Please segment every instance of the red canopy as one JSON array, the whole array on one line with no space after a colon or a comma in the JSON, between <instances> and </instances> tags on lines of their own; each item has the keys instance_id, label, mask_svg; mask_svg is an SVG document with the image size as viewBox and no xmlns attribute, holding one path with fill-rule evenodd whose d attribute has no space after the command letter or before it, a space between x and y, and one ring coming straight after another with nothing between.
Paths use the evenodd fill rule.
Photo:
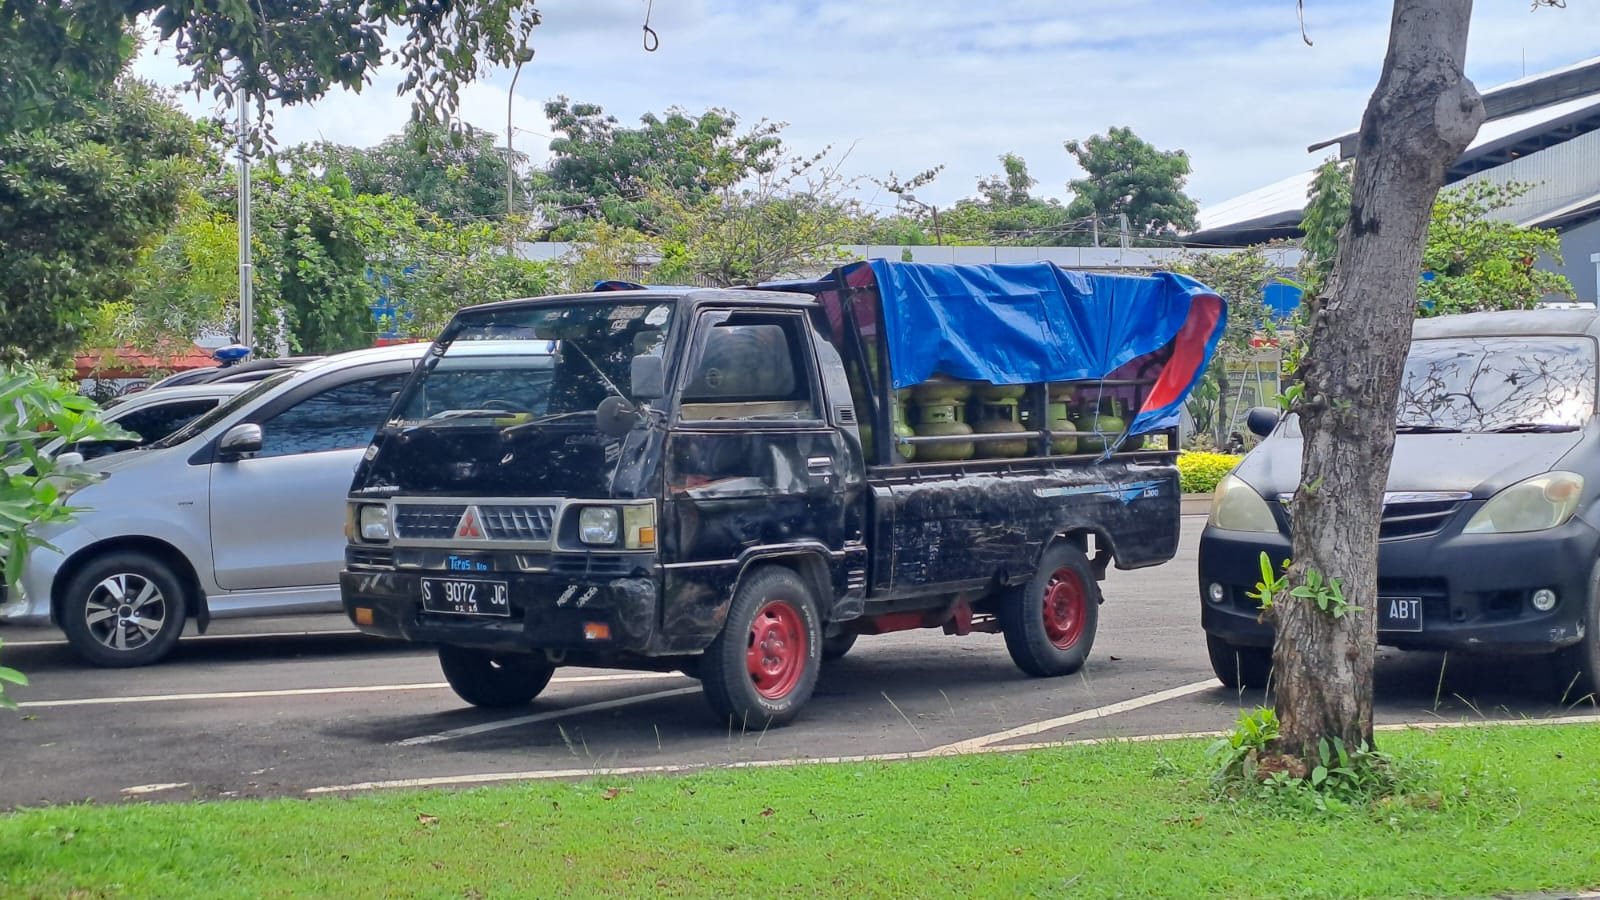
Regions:
<instances>
[{"instance_id":1,"label":"red canopy","mask_svg":"<svg viewBox=\"0 0 1600 900\"><path fill-rule=\"evenodd\" d=\"M172 352L148 352L125 347L114 350L96 350L77 355L75 359L76 377L80 379L89 377L105 379L142 377L154 374L214 366L218 363L208 351L192 345Z\"/></svg>"}]
</instances>

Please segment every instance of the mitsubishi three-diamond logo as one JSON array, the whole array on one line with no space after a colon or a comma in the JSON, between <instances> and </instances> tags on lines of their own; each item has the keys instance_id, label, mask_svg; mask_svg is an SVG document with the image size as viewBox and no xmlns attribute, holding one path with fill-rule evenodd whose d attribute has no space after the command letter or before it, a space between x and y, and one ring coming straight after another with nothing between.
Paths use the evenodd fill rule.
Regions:
<instances>
[{"instance_id":1,"label":"mitsubishi three-diamond logo","mask_svg":"<svg viewBox=\"0 0 1600 900\"><path fill-rule=\"evenodd\" d=\"M480 525L476 507L468 506L458 523L454 536L457 539L483 539L484 535Z\"/></svg>"}]
</instances>

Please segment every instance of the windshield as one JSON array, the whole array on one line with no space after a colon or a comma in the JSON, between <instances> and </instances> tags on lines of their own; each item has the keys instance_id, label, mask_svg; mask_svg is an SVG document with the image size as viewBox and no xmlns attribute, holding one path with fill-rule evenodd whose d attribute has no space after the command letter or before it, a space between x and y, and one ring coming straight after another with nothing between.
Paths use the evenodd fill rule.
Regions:
<instances>
[{"instance_id":1,"label":"windshield","mask_svg":"<svg viewBox=\"0 0 1600 900\"><path fill-rule=\"evenodd\" d=\"M283 371L261 381L247 390L233 396L211 410L199 416L162 439L146 445L149 450L175 446L184 442L230 416L236 411L250 404L294 375L293 371Z\"/></svg>"},{"instance_id":2,"label":"windshield","mask_svg":"<svg viewBox=\"0 0 1600 900\"><path fill-rule=\"evenodd\" d=\"M1397 429L1401 432L1466 432L1567 431L1580 429L1594 413L1596 398L1596 352L1594 340L1581 336L1495 337L1415 340L1406 361L1397 414Z\"/></svg>"},{"instance_id":3,"label":"windshield","mask_svg":"<svg viewBox=\"0 0 1600 900\"><path fill-rule=\"evenodd\" d=\"M441 348L431 352L395 407L395 419L405 424L483 424L487 418L497 425L524 424L593 412L605 397L619 395L629 399L631 362L636 355L662 354L672 315L671 301L591 302L461 314L441 338Z\"/></svg>"}]
</instances>

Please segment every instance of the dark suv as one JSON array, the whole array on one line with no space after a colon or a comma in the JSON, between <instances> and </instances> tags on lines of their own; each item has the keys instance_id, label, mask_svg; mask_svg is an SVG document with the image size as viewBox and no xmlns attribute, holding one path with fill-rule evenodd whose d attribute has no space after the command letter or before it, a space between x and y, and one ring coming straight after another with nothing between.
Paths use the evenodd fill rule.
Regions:
<instances>
[{"instance_id":1,"label":"dark suv","mask_svg":"<svg viewBox=\"0 0 1600 900\"><path fill-rule=\"evenodd\" d=\"M1594 689L1600 660L1600 597L1600 427L1595 424L1599 315L1592 309L1476 313L1417 321L1399 398L1396 441L1379 535L1378 641L1397 648L1554 655L1560 686L1579 696ZM1266 437L1218 487L1200 545L1199 568L1202 620L1214 672L1228 687L1265 685L1270 669L1272 632L1249 593L1260 579L1260 553L1282 562L1290 553L1288 500L1298 485L1303 446L1297 418L1255 410L1251 427Z\"/></svg>"}]
</instances>

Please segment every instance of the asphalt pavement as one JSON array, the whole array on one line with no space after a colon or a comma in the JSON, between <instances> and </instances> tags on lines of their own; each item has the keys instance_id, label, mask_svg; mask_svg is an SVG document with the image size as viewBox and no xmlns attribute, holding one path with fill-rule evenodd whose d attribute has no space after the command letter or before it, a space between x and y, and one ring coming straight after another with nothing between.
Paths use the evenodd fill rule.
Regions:
<instances>
[{"instance_id":1,"label":"asphalt pavement","mask_svg":"<svg viewBox=\"0 0 1600 900\"><path fill-rule=\"evenodd\" d=\"M992 750L1040 742L1222 731L1244 710L1264 702L1260 692L1225 690L1212 678L1199 628L1195 554L1202 518L1186 516L1179 558L1158 568L1109 574L1094 652L1082 673L1059 679L1028 678L1014 667L998 635L947 636L931 630L862 638L848 656L826 666L812 702L794 725L765 732L734 731L715 721L693 680L682 676L564 668L533 705L514 711L477 710L462 703L445 685L431 651L356 635L339 615L217 622L207 637L187 636L166 663L120 671L86 667L48 630L0 629L5 663L29 674L33 684L11 692L24 708L0 715L0 808L63 802L314 795L389 787L580 776L605 771L649 771L841 758L878 758ZM1379 723L1539 718L1595 712L1551 703L1547 669L1539 659L1494 662L1383 650L1377 664Z\"/></svg>"}]
</instances>

